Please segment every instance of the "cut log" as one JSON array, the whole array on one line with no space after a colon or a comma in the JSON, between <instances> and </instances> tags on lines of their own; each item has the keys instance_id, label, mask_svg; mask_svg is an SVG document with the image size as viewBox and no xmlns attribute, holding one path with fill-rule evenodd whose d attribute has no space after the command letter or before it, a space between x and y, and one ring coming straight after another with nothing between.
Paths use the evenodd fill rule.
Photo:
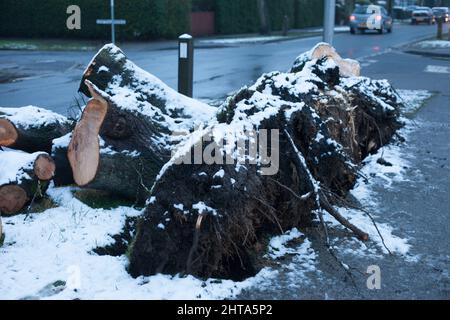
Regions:
<instances>
[{"instance_id":1,"label":"cut log","mask_svg":"<svg viewBox=\"0 0 450 320\"><path fill-rule=\"evenodd\" d=\"M360 76L361 68L359 62L355 60L351 59L343 59L336 51L332 46L326 43L318 43L312 50L301 55L297 58L291 71L292 72L297 72L302 70L305 63L309 61L322 59L331 60L336 63L339 68L340 74L343 77L356 77Z\"/></svg>"},{"instance_id":2,"label":"cut log","mask_svg":"<svg viewBox=\"0 0 450 320\"><path fill-rule=\"evenodd\" d=\"M77 124L73 132L70 144L68 150L68 158L72 169L74 180L79 186L85 186L95 178L99 166L100 154L99 140L98 135L106 114L108 106L106 100L97 95L93 99L89 101L83 112L81 119Z\"/></svg>"},{"instance_id":3,"label":"cut log","mask_svg":"<svg viewBox=\"0 0 450 320\"><path fill-rule=\"evenodd\" d=\"M322 54L320 59L313 57L314 51L303 55L303 66L288 73L275 72L264 75L252 86L241 90L227 100L217 113L217 123L212 122L201 131L193 133L164 166L151 189L151 196L144 214L137 224L136 234L128 251L130 259L129 272L134 276L146 275L188 273L202 278L215 277L240 280L256 273L263 264L261 260L270 237L295 227L310 226L317 214L321 217L321 212L327 212L361 240L368 241L368 235L338 214L324 189L344 197L355 184L358 167L370 144L373 152L388 141L399 125L398 116L401 105L395 92L388 83L343 74L332 55ZM232 145L243 139L248 147L251 138L241 133L253 129L260 138L263 128L280 134L268 144L274 161L279 158L278 170L268 176L263 174L264 162L250 162L243 150L224 147L223 138ZM195 164L180 163L180 159L191 159L199 144L211 141L201 145L201 151L214 149L222 162ZM264 159L260 149L254 159ZM227 163L226 159L233 159L232 164Z\"/></svg>"},{"instance_id":4,"label":"cut log","mask_svg":"<svg viewBox=\"0 0 450 320\"><path fill-rule=\"evenodd\" d=\"M178 93L150 74L139 68L126 58L120 49L112 45L107 45L100 50L86 70L80 85L80 91L92 98L85 110L72 136L68 154L75 181L78 185L112 192L143 204L150 194L147 186L151 186L160 169L170 158L172 147L182 138L179 133L188 132L214 116L215 109ZM115 183L110 183L113 174Z\"/></svg>"},{"instance_id":5,"label":"cut log","mask_svg":"<svg viewBox=\"0 0 450 320\"><path fill-rule=\"evenodd\" d=\"M20 150L31 153L41 151L50 153L53 139L63 136L73 129L73 122L69 120L65 117L44 109L32 106L17 108L0 108L0 146L5 146L11 148Z\"/></svg>"},{"instance_id":6,"label":"cut log","mask_svg":"<svg viewBox=\"0 0 450 320\"><path fill-rule=\"evenodd\" d=\"M0 211L5 215L9 215L18 213L28 203L32 200L40 198L44 194L49 182L53 178L55 171L55 164L52 158L48 154L41 152L31 154L20 151L16 151L11 149L0 151L0 167L2 171L0 174Z\"/></svg>"},{"instance_id":7,"label":"cut log","mask_svg":"<svg viewBox=\"0 0 450 320\"><path fill-rule=\"evenodd\" d=\"M54 160L56 166L55 175L53 179L55 186L64 186L71 185L75 183L73 177L72 169L69 162L68 157L68 148L71 139L72 133L70 133L59 138L53 140L53 144L51 156Z\"/></svg>"}]
</instances>

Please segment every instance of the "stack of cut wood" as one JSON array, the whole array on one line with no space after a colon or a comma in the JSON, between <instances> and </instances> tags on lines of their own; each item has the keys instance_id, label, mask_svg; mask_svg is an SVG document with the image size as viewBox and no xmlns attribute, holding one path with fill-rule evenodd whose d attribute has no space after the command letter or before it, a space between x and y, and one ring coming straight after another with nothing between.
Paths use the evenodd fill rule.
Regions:
<instances>
[{"instance_id":1,"label":"stack of cut wood","mask_svg":"<svg viewBox=\"0 0 450 320\"><path fill-rule=\"evenodd\" d=\"M53 140L71 131L73 127L72 121L62 116L44 109L32 106L18 108L0 108L0 156L0 212L5 215L14 214L21 211L25 205L39 198L44 194L49 182L55 176L55 163L50 154Z\"/></svg>"}]
</instances>

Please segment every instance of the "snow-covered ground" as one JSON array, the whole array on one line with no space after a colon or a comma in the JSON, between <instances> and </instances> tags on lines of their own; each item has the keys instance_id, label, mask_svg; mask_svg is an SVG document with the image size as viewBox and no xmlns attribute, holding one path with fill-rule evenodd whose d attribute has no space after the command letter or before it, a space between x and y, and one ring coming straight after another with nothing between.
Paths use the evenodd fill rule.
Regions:
<instances>
[{"instance_id":1,"label":"snow-covered ground","mask_svg":"<svg viewBox=\"0 0 450 320\"><path fill-rule=\"evenodd\" d=\"M425 41L422 41L414 45L417 47L422 49L426 49L445 48L450 48L450 41L446 40L429 40Z\"/></svg>"},{"instance_id":2,"label":"snow-covered ground","mask_svg":"<svg viewBox=\"0 0 450 320\"><path fill-rule=\"evenodd\" d=\"M279 40L286 39L286 37L280 36L259 36L255 37L247 37L233 38L211 39L199 41L204 44L219 44L226 45L233 44L254 43L259 43L264 42L275 41Z\"/></svg>"},{"instance_id":3,"label":"snow-covered ground","mask_svg":"<svg viewBox=\"0 0 450 320\"><path fill-rule=\"evenodd\" d=\"M48 192L51 198L58 206L39 213L33 213L26 219L21 215L3 218L4 228L6 235L4 244L0 249L0 299L205 299L219 299L236 297L244 289L269 285L272 278L276 277L279 271L274 268L266 267L255 276L240 282L212 279L203 281L190 276L184 277L180 276L158 275L134 279L126 272L127 260L126 256L115 257L97 255L92 251L97 247L113 243L112 235L120 233L125 224L126 218L141 215L141 211L128 207L120 207L108 210L91 208L74 197L70 187L50 188ZM392 182L404 180L403 169L408 163L402 152L402 146L392 144L380 149L378 153L367 158L361 173L371 179L367 184L362 177L350 193L366 207L375 208L379 204L374 201L372 185L382 183L389 189ZM286 255L293 257L288 264L283 266L284 272L290 277L295 278L295 285L307 284L309 275L320 275L321 271L317 267L317 254L312 248L310 240L299 230L293 229L284 234L273 238L269 244L267 257L276 261ZM387 252L370 218L361 211L339 208L340 212L353 223L369 233L371 240L379 250L353 239L347 241L342 250L359 255L380 255ZM404 256L408 261L416 261L409 253L410 245L407 240L395 235L395 228L385 223L378 223L378 227L390 252ZM410 106L408 110L417 108L431 95L427 92L400 90L400 94ZM326 220L330 228L342 228L329 216ZM413 128L408 124L400 133L405 136ZM389 163L390 167L376 162L381 157Z\"/></svg>"},{"instance_id":4,"label":"snow-covered ground","mask_svg":"<svg viewBox=\"0 0 450 320\"><path fill-rule=\"evenodd\" d=\"M261 43L289 39L289 37L281 36L255 36L251 37L245 36L244 37L222 38L202 40L199 43L206 44L227 45L238 44L257 43ZM335 26L335 32L350 32L350 28L347 26ZM310 29L302 30L303 32L308 33L314 33L321 32L324 30L321 28L312 28Z\"/></svg>"}]
</instances>

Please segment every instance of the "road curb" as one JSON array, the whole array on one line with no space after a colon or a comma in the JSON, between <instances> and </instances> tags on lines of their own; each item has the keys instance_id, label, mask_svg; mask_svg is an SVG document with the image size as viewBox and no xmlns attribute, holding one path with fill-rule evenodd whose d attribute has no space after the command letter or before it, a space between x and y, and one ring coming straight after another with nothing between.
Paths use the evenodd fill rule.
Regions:
<instances>
[{"instance_id":1,"label":"road curb","mask_svg":"<svg viewBox=\"0 0 450 320\"><path fill-rule=\"evenodd\" d=\"M428 51L416 50L404 50L405 53L419 55L427 57L444 58L450 58L450 53L441 53Z\"/></svg>"}]
</instances>

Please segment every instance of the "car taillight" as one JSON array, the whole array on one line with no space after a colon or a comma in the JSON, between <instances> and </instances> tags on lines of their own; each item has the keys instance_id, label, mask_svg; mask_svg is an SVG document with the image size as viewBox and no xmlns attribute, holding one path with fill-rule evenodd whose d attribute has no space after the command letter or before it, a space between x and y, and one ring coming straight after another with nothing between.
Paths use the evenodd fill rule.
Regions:
<instances>
[{"instance_id":1,"label":"car taillight","mask_svg":"<svg viewBox=\"0 0 450 320\"><path fill-rule=\"evenodd\" d=\"M352 21L356 20L356 17L353 15L350 16L350 21Z\"/></svg>"},{"instance_id":2,"label":"car taillight","mask_svg":"<svg viewBox=\"0 0 450 320\"><path fill-rule=\"evenodd\" d=\"M376 18L377 21L381 21L382 20L382 16L381 15L377 15Z\"/></svg>"}]
</instances>

